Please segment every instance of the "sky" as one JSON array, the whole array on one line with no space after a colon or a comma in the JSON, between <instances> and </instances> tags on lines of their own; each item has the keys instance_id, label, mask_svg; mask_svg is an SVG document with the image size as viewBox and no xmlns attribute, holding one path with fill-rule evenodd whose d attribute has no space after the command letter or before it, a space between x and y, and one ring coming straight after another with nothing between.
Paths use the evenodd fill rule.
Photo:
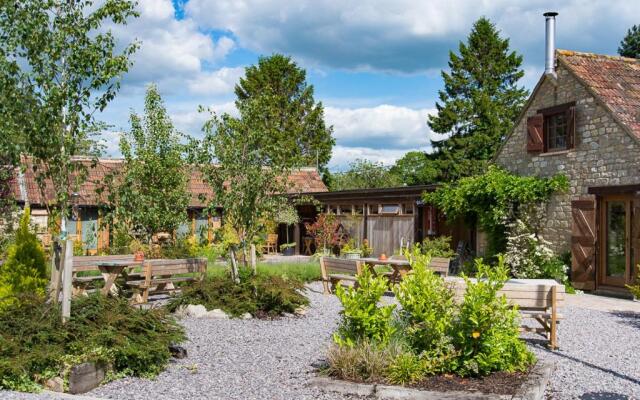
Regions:
<instances>
[{"instance_id":1,"label":"sky","mask_svg":"<svg viewBox=\"0 0 640 400\"><path fill-rule=\"evenodd\" d=\"M121 91L99 118L112 126L102 136L108 156L118 156L119 133L129 129L129 113L143 111L145 88L151 83L158 85L174 124L181 132L197 137L202 137L201 127L208 115L197 112L200 104L219 113L235 113L233 89L246 67L256 63L259 57L279 53L291 56L298 65L306 69L308 83L314 86L316 100L324 103L326 124L332 125L336 142L329 168L334 171L344 170L358 157L390 165L409 150L430 150L430 140L442 137L430 131L426 123L428 115L433 112L442 85L441 70L446 69L449 51L457 51L459 42L465 40L474 21L483 16L495 23L502 36L510 38L511 49L523 55L525 76L520 83L531 90L544 70L544 11L558 11L556 43L558 48L614 55L629 26L640 23L640 0L602 0L528 1L484 0L371 0L367 1L335 0L138 0L139 17L122 26L110 27L121 44L138 41L141 47L133 56L133 67L123 78Z\"/></svg>"}]
</instances>

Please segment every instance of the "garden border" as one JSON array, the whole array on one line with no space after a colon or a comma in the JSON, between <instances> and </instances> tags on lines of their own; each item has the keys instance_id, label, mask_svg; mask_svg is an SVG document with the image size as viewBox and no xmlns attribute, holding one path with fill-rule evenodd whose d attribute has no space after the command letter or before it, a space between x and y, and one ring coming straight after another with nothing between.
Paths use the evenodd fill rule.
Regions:
<instances>
[{"instance_id":1,"label":"garden border","mask_svg":"<svg viewBox=\"0 0 640 400\"><path fill-rule=\"evenodd\" d=\"M546 388L556 364L550 361L538 361L529 374L528 378L517 391L515 395L497 395L468 392L454 391L445 392L439 391L431 391L409 388L401 386L391 386L379 384L372 384L358 383L342 380L333 379L329 377L313 377L308 384L321 390L363 396L371 396L383 400L401 400L405 399L428 400L449 400L482 399L491 400L495 399L514 400L543 400Z\"/></svg>"}]
</instances>

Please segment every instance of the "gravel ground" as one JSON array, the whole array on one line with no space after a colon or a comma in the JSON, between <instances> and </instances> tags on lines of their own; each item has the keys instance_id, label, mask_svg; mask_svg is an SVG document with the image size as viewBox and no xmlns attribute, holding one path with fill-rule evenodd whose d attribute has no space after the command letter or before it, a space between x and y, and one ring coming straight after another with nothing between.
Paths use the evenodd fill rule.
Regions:
<instances>
[{"instance_id":1,"label":"gravel ground","mask_svg":"<svg viewBox=\"0 0 640 400\"><path fill-rule=\"evenodd\" d=\"M306 316L298 318L286 318L274 321L185 319L183 323L187 329L190 340L187 344L188 358L176 361L154 381L135 378L123 379L100 387L86 395L112 399L177 399L181 400L202 399L343 399L347 397L320 392L305 385L312 373L311 364L321 358L336 325L340 306L335 296L322 296L320 284L310 284L311 307ZM640 398L640 313L625 312L617 313L590 310L574 306L563 309L565 319L559 327L560 352L550 352L536 336L528 336L528 342L540 358L547 358L557 361L557 368L547 392L548 399L617 400ZM39 400L56 398L46 395L35 395L0 392L0 399Z\"/></svg>"}]
</instances>

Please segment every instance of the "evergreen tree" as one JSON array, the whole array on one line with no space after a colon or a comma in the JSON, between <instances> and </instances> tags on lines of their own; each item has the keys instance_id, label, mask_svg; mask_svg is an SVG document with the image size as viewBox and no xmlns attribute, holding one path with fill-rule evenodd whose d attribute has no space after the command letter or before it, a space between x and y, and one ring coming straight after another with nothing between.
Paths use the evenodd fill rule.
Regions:
<instances>
[{"instance_id":1,"label":"evergreen tree","mask_svg":"<svg viewBox=\"0 0 640 400\"><path fill-rule=\"evenodd\" d=\"M626 57L633 58L640 58L640 26L634 24L627 32L626 36L624 38L620 43L618 50L619 55Z\"/></svg>"},{"instance_id":2,"label":"evergreen tree","mask_svg":"<svg viewBox=\"0 0 640 400\"><path fill-rule=\"evenodd\" d=\"M246 68L245 75L235 87L235 91L237 98L236 105L242 115L244 109L262 109L262 118L254 119L255 129L266 132L271 136L271 140L286 151L278 151L272 156L285 155L291 166L319 166L323 171L331 156L332 148L335 142L332 136L332 127L325 127L323 103L314 101L314 90L312 85L307 85L306 72L288 57L278 54L267 57L261 57L256 65Z\"/></svg>"},{"instance_id":3,"label":"evergreen tree","mask_svg":"<svg viewBox=\"0 0 640 400\"><path fill-rule=\"evenodd\" d=\"M36 236L30 229L30 210L27 206L22 217L13 242L8 249L6 262L0 266L0 310L15 303L15 295L24 294L43 296L48 282L45 255L43 248Z\"/></svg>"},{"instance_id":4,"label":"evergreen tree","mask_svg":"<svg viewBox=\"0 0 640 400\"><path fill-rule=\"evenodd\" d=\"M435 132L449 135L443 140L431 140L435 151L431 157L438 171L438 179L444 181L453 180L463 176L472 175L483 172L492 157L514 122L528 95L528 90L517 85L519 79L524 75L521 56L509 50L509 39L501 38L497 29L488 19L483 17L474 23L466 44L461 42L459 46L459 54L450 51L449 72L442 71L445 87L439 93L440 101L436 103L437 115L429 116L428 125Z\"/></svg>"}]
</instances>

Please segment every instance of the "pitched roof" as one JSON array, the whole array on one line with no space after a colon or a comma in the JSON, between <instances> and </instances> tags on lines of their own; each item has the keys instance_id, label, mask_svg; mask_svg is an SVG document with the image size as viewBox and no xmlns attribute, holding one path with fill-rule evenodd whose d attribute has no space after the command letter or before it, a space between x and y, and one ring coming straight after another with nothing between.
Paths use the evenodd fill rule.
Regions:
<instances>
[{"instance_id":1,"label":"pitched roof","mask_svg":"<svg viewBox=\"0 0 640 400\"><path fill-rule=\"evenodd\" d=\"M612 113L636 138L640 140L640 60L622 57L602 55L564 50L557 50L556 54L559 63L563 65L587 87Z\"/></svg>"},{"instance_id":2,"label":"pitched roof","mask_svg":"<svg viewBox=\"0 0 640 400\"><path fill-rule=\"evenodd\" d=\"M99 205L105 196L101 199L96 189L102 186L102 183L107 175L116 172L121 169L124 164L124 160L118 159L101 158L94 164L90 159L80 158L75 160L86 165L88 175L86 181L79 187L77 203L81 205ZM14 197L20 202L24 202L26 196L31 204L44 205L44 199L53 200L54 192L51 185L48 181L42 197L38 187L31 163L23 160L25 171L22 175L16 174L12 181L12 189ZM302 168L293 171L289 177L290 184L289 193L323 192L328 191L316 168ZM200 207L204 205L200 200L200 193L208 199L213 198L213 190L204 180L200 171L195 167L189 175L188 189L191 194L190 207ZM24 186L24 194L20 187Z\"/></svg>"}]
</instances>

